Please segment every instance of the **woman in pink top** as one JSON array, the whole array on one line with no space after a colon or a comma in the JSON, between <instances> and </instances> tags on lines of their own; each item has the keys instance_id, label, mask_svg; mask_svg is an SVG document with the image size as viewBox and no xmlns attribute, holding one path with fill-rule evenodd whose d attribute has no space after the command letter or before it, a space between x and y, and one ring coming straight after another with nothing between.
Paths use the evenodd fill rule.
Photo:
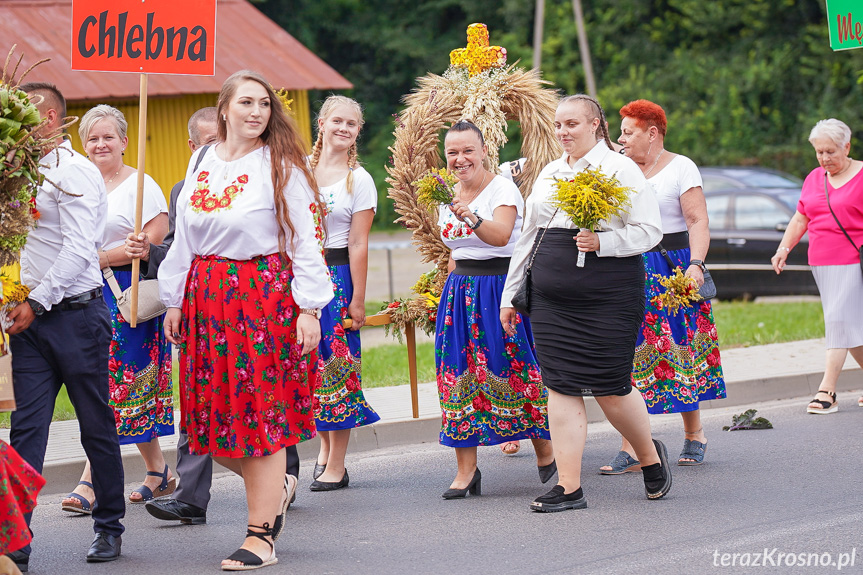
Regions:
<instances>
[{"instance_id":1,"label":"woman in pink top","mask_svg":"<svg viewBox=\"0 0 863 575\"><path fill-rule=\"evenodd\" d=\"M791 220L771 262L777 274L781 273L789 253L805 233L809 233L808 259L821 295L826 331L827 357L825 372L817 393L806 409L808 413L827 414L837 412L836 383L849 351L854 359L863 367L863 276L861 272L860 247L863 242L863 162L849 158L851 131L847 125L837 119L828 119L817 122L808 139L815 149L820 166L812 171L805 180L796 212ZM863 396L857 403L863 408Z\"/></svg>"}]
</instances>

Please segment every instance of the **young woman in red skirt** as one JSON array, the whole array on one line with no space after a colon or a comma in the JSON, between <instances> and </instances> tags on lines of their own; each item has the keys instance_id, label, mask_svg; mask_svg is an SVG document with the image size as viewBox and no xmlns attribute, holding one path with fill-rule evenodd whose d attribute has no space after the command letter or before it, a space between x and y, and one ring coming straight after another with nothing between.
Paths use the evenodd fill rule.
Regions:
<instances>
[{"instance_id":1,"label":"young woman in red skirt","mask_svg":"<svg viewBox=\"0 0 863 575\"><path fill-rule=\"evenodd\" d=\"M319 375L317 349L320 338L319 312L333 297L333 287L322 255L321 198L307 167L301 138L268 82L256 72L239 71L226 80L218 99L219 144L205 149L198 168L189 170L177 203L176 240L159 270L160 296L169 308L165 320L166 338L179 346L182 424L192 453L209 455L244 478L248 507L248 529L243 546L222 563L222 570L249 570L276 563L273 544L283 529L288 497L284 448L315 436L312 396Z\"/></svg>"}]
</instances>

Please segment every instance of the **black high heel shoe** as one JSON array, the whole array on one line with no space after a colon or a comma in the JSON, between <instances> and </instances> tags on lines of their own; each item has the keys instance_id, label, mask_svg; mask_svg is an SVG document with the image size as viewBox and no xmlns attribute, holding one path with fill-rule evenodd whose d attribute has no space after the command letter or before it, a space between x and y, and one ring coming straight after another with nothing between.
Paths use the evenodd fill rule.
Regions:
<instances>
[{"instance_id":1,"label":"black high heel shoe","mask_svg":"<svg viewBox=\"0 0 863 575\"><path fill-rule=\"evenodd\" d=\"M450 488L442 494L442 499L448 499L465 498L468 492L472 495L481 496L481 472L477 467L471 481L466 488L460 489Z\"/></svg>"}]
</instances>

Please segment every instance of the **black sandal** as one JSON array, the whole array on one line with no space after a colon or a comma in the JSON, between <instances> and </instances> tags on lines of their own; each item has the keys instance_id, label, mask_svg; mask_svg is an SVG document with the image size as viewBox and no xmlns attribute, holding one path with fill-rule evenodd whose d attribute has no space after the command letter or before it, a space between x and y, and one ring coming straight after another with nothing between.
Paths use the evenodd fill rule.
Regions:
<instances>
[{"instance_id":1,"label":"black sandal","mask_svg":"<svg viewBox=\"0 0 863 575\"><path fill-rule=\"evenodd\" d=\"M829 414L838 411L838 405L836 393L834 392L823 390L818 390L815 397L810 401L807 407L807 413L812 414ZM832 402L817 399L817 393L822 393L827 395L832 398ZM812 407L812 404L819 404L821 408Z\"/></svg>"},{"instance_id":2,"label":"black sandal","mask_svg":"<svg viewBox=\"0 0 863 575\"><path fill-rule=\"evenodd\" d=\"M239 571L254 570L274 564L278 562L275 553L273 543L265 538L273 536L273 531L270 527L269 523L264 523L264 526L248 525L246 537L256 537L267 543L271 547L271 552L268 558L263 559L253 552L246 549L240 548L227 558L227 560L236 561L240 563L236 565L221 565L222 571ZM252 528L264 530L262 531L252 531Z\"/></svg>"}]
</instances>

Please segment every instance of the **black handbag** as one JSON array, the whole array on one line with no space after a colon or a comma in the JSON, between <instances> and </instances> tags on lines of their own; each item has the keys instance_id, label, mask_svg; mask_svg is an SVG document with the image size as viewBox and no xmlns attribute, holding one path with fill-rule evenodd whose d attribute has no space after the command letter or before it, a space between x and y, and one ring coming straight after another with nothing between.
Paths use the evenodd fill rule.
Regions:
<instances>
[{"instance_id":1,"label":"black handbag","mask_svg":"<svg viewBox=\"0 0 863 575\"><path fill-rule=\"evenodd\" d=\"M863 270L863 243L858 247L839 221L830 204L829 195L827 186L828 182L827 178L827 174L825 171L824 182L824 187L828 208L840 229L851 244L858 253L859 262L862 272Z\"/></svg>"},{"instance_id":2,"label":"black handbag","mask_svg":"<svg viewBox=\"0 0 863 575\"><path fill-rule=\"evenodd\" d=\"M520 313L525 316L529 316L531 288L531 272L533 264L538 248L541 243L549 227L545 227L539 239L534 246L526 267L524 276L519 285L511 301L513 307ZM559 207L552 216L551 220L549 220L549 225L558 212Z\"/></svg>"},{"instance_id":3,"label":"black handbag","mask_svg":"<svg viewBox=\"0 0 863 575\"><path fill-rule=\"evenodd\" d=\"M717 290L714 281L709 271L706 266L702 268L704 282L699 289L699 298L695 302L701 302L715 298L717 294ZM677 267L672 261L668 254L667 250L660 244L658 245L660 252L669 265L672 271Z\"/></svg>"}]
</instances>

